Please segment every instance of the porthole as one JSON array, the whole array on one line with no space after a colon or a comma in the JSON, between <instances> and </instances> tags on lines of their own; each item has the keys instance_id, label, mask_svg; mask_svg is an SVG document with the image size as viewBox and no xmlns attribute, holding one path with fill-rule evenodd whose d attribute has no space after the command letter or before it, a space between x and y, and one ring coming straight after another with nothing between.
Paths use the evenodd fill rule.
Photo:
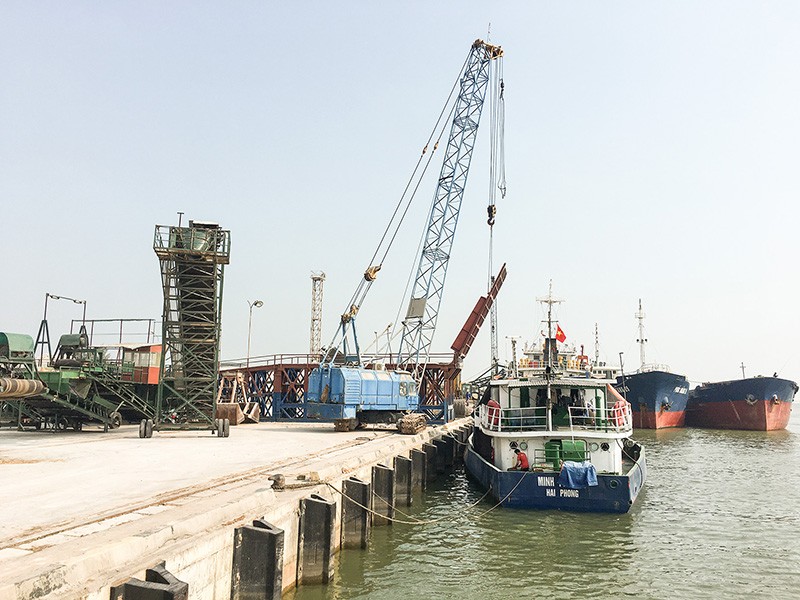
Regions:
<instances>
[{"instance_id":1,"label":"porthole","mask_svg":"<svg viewBox=\"0 0 800 600\"><path fill-rule=\"evenodd\" d=\"M593 452L596 452L599 448L599 444L595 442L591 442L590 444L589 442L589 450Z\"/></svg>"},{"instance_id":2,"label":"porthole","mask_svg":"<svg viewBox=\"0 0 800 600\"><path fill-rule=\"evenodd\" d=\"M609 486L611 489L615 489L618 487L619 483L619 481L615 479L613 479L609 481Z\"/></svg>"},{"instance_id":3,"label":"porthole","mask_svg":"<svg viewBox=\"0 0 800 600\"><path fill-rule=\"evenodd\" d=\"M520 442L519 447L522 451L527 450L528 446L528 444L527 443L523 441L524 442Z\"/></svg>"}]
</instances>

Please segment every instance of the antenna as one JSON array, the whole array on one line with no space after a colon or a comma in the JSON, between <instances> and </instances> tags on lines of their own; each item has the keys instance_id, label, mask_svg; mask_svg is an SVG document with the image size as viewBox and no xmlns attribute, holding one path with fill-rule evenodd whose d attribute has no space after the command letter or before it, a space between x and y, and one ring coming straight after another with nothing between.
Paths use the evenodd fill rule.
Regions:
<instances>
[{"instance_id":1,"label":"antenna","mask_svg":"<svg viewBox=\"0 0 800 600\"><path fill-rule=\"evenodd\" d=\"M638 320L639 337L636 341L640 346L640 362L641 364L640 369L644 367L646 361L645 358L645 345L648 340L644 336L644 327L643 323L646 316L642 309L642 302L639 298L639 310L635 314L635 316Z\"/></svg>"},{"instance_id":2,"label":"antenna","mask_svg":"<svg viewBox=\"0 0 800 600\"><path fill-rule=\"evenodd\" d=\"M742 377L743 379L746 378L745 371L745 366L743 362L740 365L740 367L742 371Z\"/></svg>"},{"instance_id":3,"label":"antenna","mask_svg":"<svg viewBox=\"0 0 800 600\"><path fill-rule=\"evenodd\" d=\"M518 364L516 350L516 343L520 336L506 336L506 339L509 339L511 341L512 351L512 378L518 378Z\"/></svg>"}]
</instances>

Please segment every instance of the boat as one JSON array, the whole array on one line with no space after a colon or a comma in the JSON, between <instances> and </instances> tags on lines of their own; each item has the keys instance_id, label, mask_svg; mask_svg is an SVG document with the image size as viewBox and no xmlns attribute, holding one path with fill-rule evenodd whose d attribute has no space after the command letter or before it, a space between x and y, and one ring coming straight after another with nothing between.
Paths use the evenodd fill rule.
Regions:
<instances>
[{"instance_id":1,"label":"boat","mask_svg":"<svg viewBox=\"0 0 800 600\"><path fill-rule=\"evenodd\" d=\"M691 427L767 431L786 429L789 420L795 395L798 390L798 384L794 381L778 377L777 373L771 377L759 376L712 383L704 383L692 389L689 393L686 415L686 425Z\"/></svg>"},{"instance_id":2,"label":"boat","mask_svg":"<svg viewBox=\"0 0 800 600\"><path fill-rule=\"evenodd\" d=\"M573 372L559 366L557 340L552 334L552 306L555 301L551 293L540 302L548 303L547 358L537 372L532 366L520 372L515 358L508 374L490 381L474 413L474 427L465 450L465 470L503 507L514 508L623 513L628 512L644 486L647 472L644 446L632 439L633 427L630 405L613 387L614 380L593 377L589 371Z\"/></svg>"},{"instance_id":3,"label":"boat","mask_svg":"<svg viewBox=\"0 0 800 600\"><path fill-rule=\"evenodd\" d=\"M645 346L648 340L644 336L644 322L645 314L642 309L642 302L639 298L639 309L635 315L639 323L640 367L635 373L618 375L615 387L631 404L633 416L633 428L638 429L657 429L683 426L685 421L685 412L688 398L689 382L685 376L671 372L669 366L655 363L646 363Z\"/></svg>"}]
</instances>

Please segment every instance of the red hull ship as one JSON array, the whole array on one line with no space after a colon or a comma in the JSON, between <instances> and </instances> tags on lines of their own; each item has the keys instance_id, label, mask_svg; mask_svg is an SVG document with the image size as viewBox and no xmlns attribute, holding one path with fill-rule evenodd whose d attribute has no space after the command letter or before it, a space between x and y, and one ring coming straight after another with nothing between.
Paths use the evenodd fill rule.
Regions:
<instances>
[{"instance_id":1,"label":"red hull ship","mask_svg":"<svg viewBox=\"0 0 800 600\"><path fill-rule=\"evenodd\" d=\"M794 381L773 377L754 377L738 380L702 384L689 393L686 415L686 426L727 429L768 431L785 429L789 420L795 395L799 387Z\"/></svg>"}]
</instances>

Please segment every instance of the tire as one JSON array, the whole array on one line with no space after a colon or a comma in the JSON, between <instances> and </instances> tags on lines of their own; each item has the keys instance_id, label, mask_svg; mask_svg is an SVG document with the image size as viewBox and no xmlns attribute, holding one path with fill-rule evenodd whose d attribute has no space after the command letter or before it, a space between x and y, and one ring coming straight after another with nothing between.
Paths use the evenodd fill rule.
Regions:
<instances>
[{"instance_id":1,"label":"tire","mask_svg":"<svg viewBox=\"0 0 800 600\"><path fill-rule=\"evenodd\" d=\"M121 426L122 420L121 413L114 411L109 415L110 421L109 425L111 429L117 429Z\"/></svg>"},{"instance_id":2,"label":"tire","mask_svg":"<svg viewBox=\"0 0 800 600\"><path fill-rule=\"evenodd\" d=\"M139 433L139 438L145 438L146 436L146 420L144 419L140 421L138 433Z\"/></svg>"},{"instance_id":3,"label":"tire","mask_svg":"<svg viewBox=\"0 0 800 600\"><path fill-rule=\"evenodd\" d=\"M217 437L221 438L224 437L224 423L222 419L215 419L214 423L215 425L216 433Z\"/></svg>"},{"instance_id":4,"label":"tire","mask_svg":"<svg viewBox=\"0 0 800 600\"><path fill-rule=\"evenodd\" d=\"M227 438L230 434L230 420L226 418L226 419L223 420L223 437Z\"/></svg>"},{"instance_id":5,"label":"tire","mask_svg":"<svg viewBox=\"0 0 800 600\"><path fill-rule=\"evenodd\" d=\"M149 419L147 419L145 423L145 437L148 438L152 438L154 428L154 424L153 420Z\"/></svg>"}]
</instances>

